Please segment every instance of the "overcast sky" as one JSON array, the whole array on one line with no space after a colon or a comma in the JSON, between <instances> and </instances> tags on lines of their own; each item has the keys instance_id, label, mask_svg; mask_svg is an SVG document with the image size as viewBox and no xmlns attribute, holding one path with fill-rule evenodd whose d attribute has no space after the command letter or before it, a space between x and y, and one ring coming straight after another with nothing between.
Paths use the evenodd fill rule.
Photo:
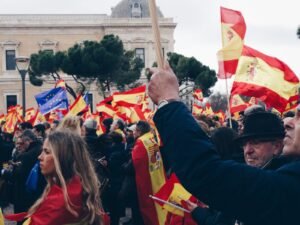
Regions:
<instances>
[{"instance_id":1,"label":"overcast sky","mask_svg":"<svg viewBox=\"0 0 300 225\"><path fill-rule=\"evenodd\" d=\"M247 24L247 30L245 39L245 43L249 46L271 56L277 57L289 65L294 72L299 76L300 74L300 39L298 39L296 34L297 28L300 24L300 2L297 0L286 0L282 1L266 0L156 0L157 5L159 6L165 17L173 17L175 22L178 24L175 33L175 51L187 56L193 56L203 63L209 66L213 69L217 70L217 62L216 53L221 47L220 5L221 6L241 11ZM24 14L37 13L42 14L51 13L55 13L106 14L110 15L111 9L121 0L15 0L1 0L0 11L1 14Z\"/></svg>"}]
</instances>

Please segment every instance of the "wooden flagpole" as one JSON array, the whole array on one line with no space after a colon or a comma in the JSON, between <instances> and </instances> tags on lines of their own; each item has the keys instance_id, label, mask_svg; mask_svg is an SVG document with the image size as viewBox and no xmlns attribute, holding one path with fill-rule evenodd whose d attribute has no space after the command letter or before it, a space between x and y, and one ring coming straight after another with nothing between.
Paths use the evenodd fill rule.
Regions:
<instances>
[{"instance_id":1,"label":"wooden flagpole","mask_svg":"<svg viewBox=\"0 0 300 225\"><path fill-rule=\"evenodd\" d=\"M158 67L159 68L163 68L163 59L161 43L159 25L158 26L157 10L155 0L148 0L149 5L149 9L152 23L152 29L154 37L155 48L156 52L156 56Z\"/></svg>"},{"instance_id":2,"label":"wooden flagpole","mask_svg":"<svg viewBox=\"0 0 300 225\"><path fill-rule=\"evenodd\" d=\"M177 205L172 203L159 198L151 195L149 195L150 199L151 197L152 199L157 201L168 205L175 208L187 213L190 213L190 211Z\"/></svg>"}]
</instances>

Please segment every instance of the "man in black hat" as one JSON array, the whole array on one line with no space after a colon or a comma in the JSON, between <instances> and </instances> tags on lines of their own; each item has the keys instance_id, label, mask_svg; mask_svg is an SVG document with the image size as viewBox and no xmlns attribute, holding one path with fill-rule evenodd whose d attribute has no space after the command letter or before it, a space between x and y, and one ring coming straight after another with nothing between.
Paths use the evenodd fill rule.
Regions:
<instances>
[{"instance_id":1,"label":"man in black hat","mask_svg":"<svg viewBox=\"0 0 300 225\"><path fill-rule=\"evenodd\" d=\"M283 146L283 138L285 134L283 124L280 118L276 115L270 112L259 112L248 115L245 119L244 124L244 128L242 133L237 140L242 146L244 151L244 155L245 161L248 165L256 167L263 168L270 164L272 159L276 158L281 154Z\"/></svg>"},{"instance_id":2,"label":"man in black hat","mask_svg":"<svg viewBox=\"0 0 300 225\"><path fill-rule=\"evenodd\" d=\"M300 218L300 143L293 144L298 136L294 134L297 130L300 134L300 113L291 121L289 126L285 125L286 134L284 140L284 145L283 152L288 156L293 158L293 161L283 165L276 170L268 171L230 161L221 160L214 150L213 152L214 147L208 137L198 125L186 106L179 99L179 85L176 76L168 64L166 64L163 69L151 69L152 75L148 88L149 95L153 102L158 105L158 109L154 117L154 121L164 144L165 155L175 173L185 188L196 197L202 200L210 206L244 222L249 225L268 225L299 224Z\"/></svg>"}]
</instances>

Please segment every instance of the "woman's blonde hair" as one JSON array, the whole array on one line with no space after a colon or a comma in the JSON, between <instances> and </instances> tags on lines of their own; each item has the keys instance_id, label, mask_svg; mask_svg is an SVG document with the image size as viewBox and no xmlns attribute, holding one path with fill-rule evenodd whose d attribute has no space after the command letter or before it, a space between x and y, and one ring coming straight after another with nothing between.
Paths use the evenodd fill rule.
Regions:
<instances>
[{"instance_id":1,"label":"woman's blonde hair","mask_svg":"<svg viewBox=\"0 0 300 225\"><path fill-rule=\"evenodd\" d=\"M81 132L81 124L80 117L76 116L67 116L62 120L57 129L58 130L62 130L69 129L70 131L74 131L78 133L80 136Z\"/></svg>"},{"instance_id":2,"label":"woman's blonde hair","mask_svg":"<svg viewBox=\"0 0 300 225\"><path fill-rule=\"evenodd\" d=\"M48 135L47 139L54 161L57 183L61 186L67 210L75 216L79 216L73 208L73 205L69 198L67 191L66 183L73 177L77 176L80 178L83 190L83 211L85 216L85 221L92 225L98 225L102 223L101 214L101 206L99 188L101 187L89 155L84 140L77 134L72 133L67 130L58 130ZM47 177L48 183L41 198L36 201L29 211L29 215L32 215L43 201L49 192L52 184L53 184L53 177Z\"/></svg>"}]
</instances>

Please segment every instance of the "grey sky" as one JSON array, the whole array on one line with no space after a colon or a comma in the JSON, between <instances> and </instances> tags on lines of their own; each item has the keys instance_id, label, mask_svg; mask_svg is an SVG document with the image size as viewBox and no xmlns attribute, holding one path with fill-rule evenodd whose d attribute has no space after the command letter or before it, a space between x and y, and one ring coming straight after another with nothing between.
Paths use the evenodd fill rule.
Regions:
<instances>
[{"instance_id":1,"label":"grey sky","mask_svg":"<svg viewBox=\"0 0 300 225\"><path fill-rule=\"evenodd\" d=\"M300 2L296 0L275 1L273 0L156 0L165 17L173 17L175 22L178 23L175 34L175 51L188 56L195 56L198 60L216 70L217 66L216 52L221 48L220 20L219 9L222 6L234 9L241 11L245 19L247 26L247 31L245 41L247 45L271 56L277 57L289 65L296 74L300 75L300 39L297 39L296 32L297 28L300 24ZM120 0L29 0L24 1L20 0L1 0L0 13L5 14L15 13L18 14L39 13L41 14L50 13L111 14L111 7L115 6Z\"/></svg>"}]
</instances>

